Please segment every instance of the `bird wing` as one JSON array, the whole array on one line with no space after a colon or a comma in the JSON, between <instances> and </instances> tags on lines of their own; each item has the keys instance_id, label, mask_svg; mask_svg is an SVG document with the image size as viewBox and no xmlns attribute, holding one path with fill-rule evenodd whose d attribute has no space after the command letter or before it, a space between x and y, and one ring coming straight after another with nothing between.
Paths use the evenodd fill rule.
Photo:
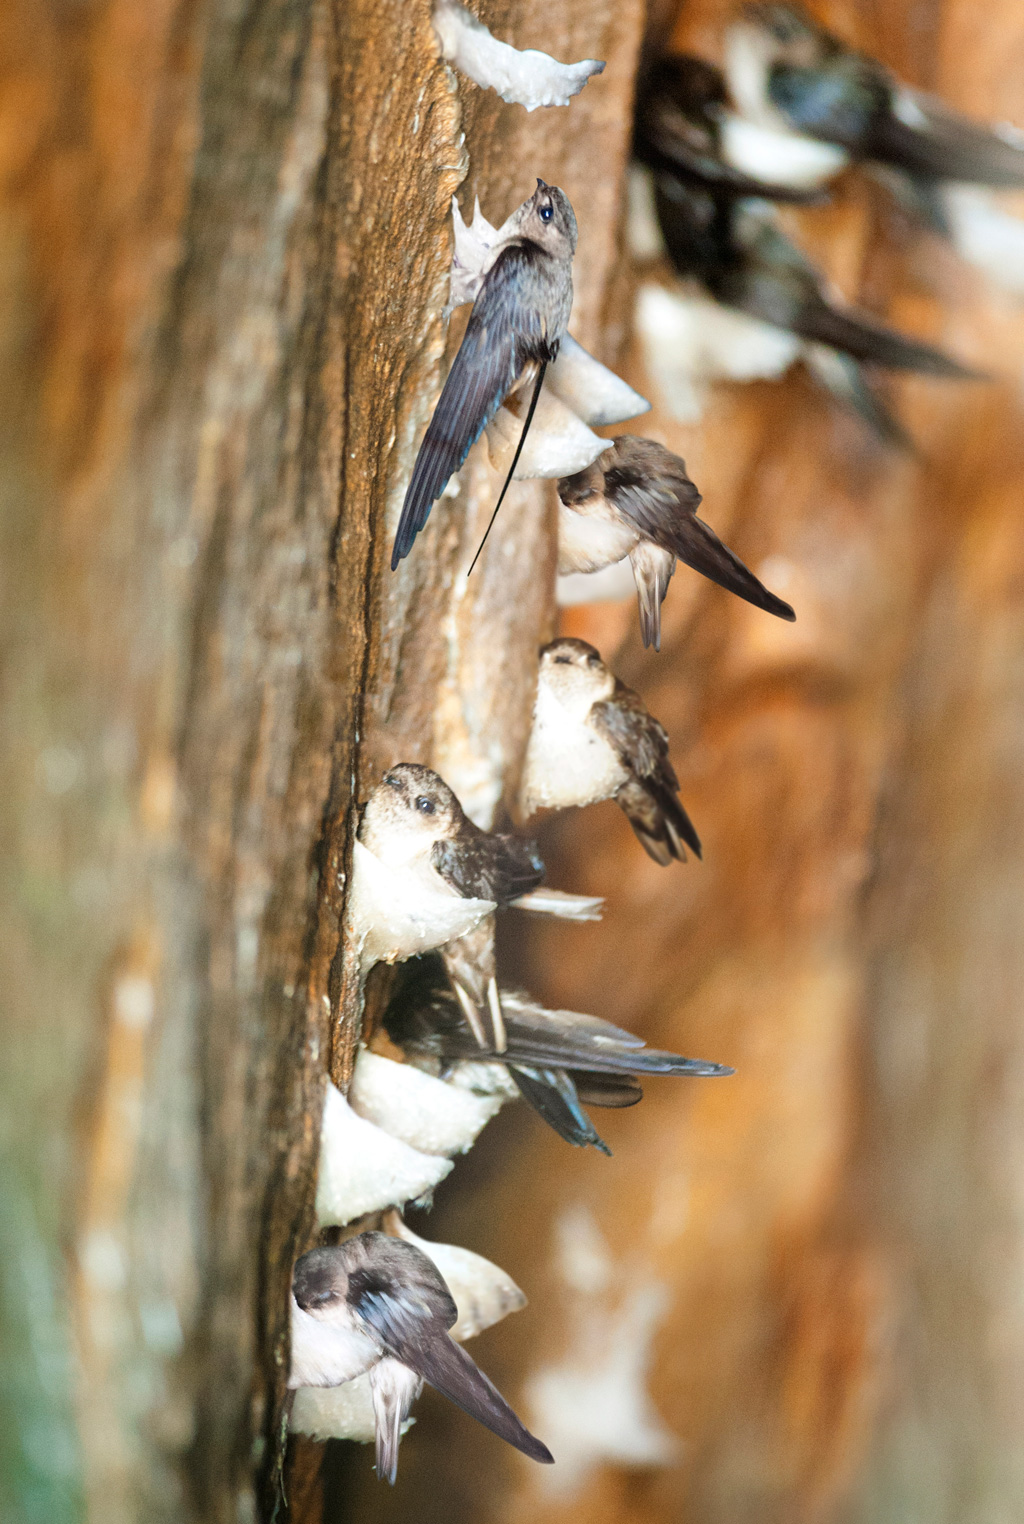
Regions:
<instances>
[{"instance_id":1,"label":"bird wing","mask_svg":"<svg viewBox=\"0 0 1024 1524\"><path fill-rule=\"evenodd\" d=\"M573 1032L568 1025L560 1040L544 1034L526 1034L519 1018L509 1015L506 995L506 1019L508 1030L508 1048L502 1058L518 1067L551 1069L556 1066L569 1071L577 1080L581 1074L606 1075L625 1084L628 1076L659 1075L689 1075L697 1077L719 1077L733 1074L732 1068L714 1062L687 1058L671 1052L643 1047L613 1050L605 1050Z\"/></svg>"},{"instance_id":2,"label":"bird wing","mask_svg":"<svg viewBox=\"0 0 1024 1524\"><path fill-rule=\"evenodd\" d=\"M797 205L818 204L825 198L818 188L809 189L762 181L739 170L722 158L718 150L683 130L673 130L675 124L667 114L649 118L637 133L634 147L638 159L657 173L681 178L718 193L738 197L752 197Z\"/></svg>"},{"instance_id":3,"label":"bird wing","mask_svg":"<svg viewBox=\"0 0 1024 1524\"><path fill-rule=\"evenodd\" d=\"M530 360L549 358L547 338L536 302L528 300L528 293L536 290L536 265L548 257L535 245L526 240L506 246L489 270L471 313L467 329L422 442L405 497L391 559L392 571L407 554L451 476L460 469L469 451Z\"/></svg>"},{"instance_id":4,"label":"bird wing","mask_svg":"<svg viewBox=\"0 0 1024 1524\"><path fill-rule=\"evenodd\" d=\"M616 801L626 814L639 840L653 859L665 867L673 859L685 860L684 843L700 858L701 841L678 797L678 781L668 754L668 736L659 722L650 715L639 696L618 682L613 698L592 706L588 721L615 751L632 775L616 794Z\"/></svg>"},{"instance_id":5,"label":"bird wing","mask_svg":"<svg viewBox=\"0 0 1024 1524\"><path fill-rule=\"evenodd\" d=\"M409 1298L401 1296L377 1297L362 1314L370 1322L388 1353L494 1433L534 1460L551 1464L553 1458L545 1445L528 1431L497 1389L459 1345L454 1343L441 1320L427 1314Z\"/></svg>"},{"instance_id":6,"label":"bird wing","mask_svg":"<svg viewBox=\"0 0 1024 1524\"><path fill-rule=\"evenodd\" d=\"M862 362L876 364L888 368L954 379L984 379L983 373L964 365L938 348L912 339L857 311L836 307L819 295L807 299L796 311L789 327L801 337L831 346Z\"/></svg>"},{"instance_id":7,"label":"bird wing","mask_svg":"<svg viewBox=\"0 0 1024 1524\"><path fill-rule=\"evenodd\" d=\"M545 869L534 844L510 834L467 831L458 838L435 842L431 850L431 861L436 871L463 897L488 899L503 905L543 883Z\"/></svg>"},{"instance_id":8,"label":"bird wing","mask_svg":"<svg viewBox=\"0 0 1024 1524\"><path fill-rule=\"evenodd\" d=\"M650 714L640 696L617 680L612 698L593 704L589 712L588 722L613 749L621 762L629 771L646 780L652 779L673 790L678 789L678 781L669 757L669 741L667 733L658 720Z\"/></svg>"},{"instance_id":9,"label":"bird wing","mask_svg":"<svg viewBox=\"0 0 1024 1524\"><path fill-rule=\"evenodd\" d=\"M584 1013L545 1009L523 994L504 990L501 996L508 1040L505 1053L487 1055L528 1070L560 1069L612 1076L674 1074L714 1076L733 1072L725 1066L646 1047L642 1039L610 1022ZM480 1049L461 1018L456 1001L439 981L437 968L427 960L419 960L422 967L409 974L408 993L390 1004L383 1021L390 1038L411 1052L420 1053L444 1064L481 1059Z\"/></svg>"},{"instance_id":10,"label":"bird wing","mask_svg":"<svg viewBox=\"0 0 1024 1524\"><path fill-rule=\"evenodd\" d=\"M661 524L658 543L681 561L713 582L750 603L788 621L795 621L795 612L789 604L770 591L718 537L710 526L692 512L680 512L670 519L664 519Z\"/></svg>"},{"instance_id":11,"label":"bird wing","mask_svg":"<svg viewBox=\"0 0 1024 1524\"><path fill-rule=\"evenodd\" d=\"M811 65L775 64L770 71L769 94L772 103L781 111L794 129L811 137L839 145L858 155L862 155L876 125L886 117L896 87L894 79L882 65L864 55L843 49L833 52L830 58L817 60Z\"/></svg>"},{"instance_id":12,"label":"bird wing","mask_svg":"<svg viewBox=\"0 0 1024 1524\"><path fill-rule=\"evenodd\" d=\"M702 499L700 493L687 474L680 460L667 451L658 452L656 471L645 461L635 465L628 462L608 466L604 473L604 494L624 516L646 537L667 549L673 548L666 540L667 527L680 517L693 515Z\"/></svg>"},{"instance_id":13,"label":"bird wing","mask_svg":"<svg viewBox=\"0 0 1024 1524\"><path fill-rule=\"evenodd\" d=\"M545 1122L561 1137L572 1145L580 1147L593 1146L607 1156L611 1156L611 1151L599 1135L581 1105L573 1081L563 1069L508 1064L508 1071L524 1098Z\"/></svg>"},{"instance_id":14,"label":"bird wing","mask_svg":"<svg viewBox=\"0 0 1024 1524\"><path fill-rule=\"evenodd\" d=\"M1003 188L1024 188L1024 148L990 129L958 114L931 97L902 89L893 109L883 114L873 124L863 151L865 156L895 166L911 174Z\"/></svg>"},{"instance_id":15,"label":"bird wing","mask_svg":"<svg viewBox=\"0 0 1024 1524\"><path fill-rule=\"evenodd\" d=\"M982 375L935 347L905 336L864 313L837 305L826 297L820 275L787 240L772 229L763 229L751 261L734 265L710 283L714 297L761 320L816 343L825 344L865 363L954 379L983 379Z\"/></svg>"}]
</instances>

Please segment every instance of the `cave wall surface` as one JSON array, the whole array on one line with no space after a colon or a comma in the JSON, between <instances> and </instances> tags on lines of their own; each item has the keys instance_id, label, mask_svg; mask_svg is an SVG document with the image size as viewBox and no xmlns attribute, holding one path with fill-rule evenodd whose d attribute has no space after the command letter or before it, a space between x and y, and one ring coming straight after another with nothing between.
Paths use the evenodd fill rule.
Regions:
<instances>
[{"instance_id":1,"label":"cave wall surface","mask_svg":"<svg viewBox=\"0 0 1024 1524\"><path fill-rule=\"evenodd\" d=\"M472 590L455 592L453 568L473 537L458 506L444 507L389 591L387 631L379 607L391 520L440 376L452 196L468 169L456 79L438 57L426 4L263 0L254 4L98 0L81 6L11 4L3 15L0 368L3 406L3 887L1 953L9 1035L3 1132L13 1182L4 1216L4 1331L12 1389L3 1411L5 1518L234 1519L277 1508L288 1273L309 1236L322 1085L328 1061L344 1081L356 1032L340 937L352 799L379 761L455 746L485 805L495 805L529 718L529 653L548 625L553 562L542 493L516 489ZM508 211L533 183L513 157L474 183ZM507 673L496 688L477 637L481 628ZM483 465L473 507L480 520L492 481ZM440 698L464 725L434 726ZM555 179L565 148L542 166Z\"/></svg>"}]
</instances>

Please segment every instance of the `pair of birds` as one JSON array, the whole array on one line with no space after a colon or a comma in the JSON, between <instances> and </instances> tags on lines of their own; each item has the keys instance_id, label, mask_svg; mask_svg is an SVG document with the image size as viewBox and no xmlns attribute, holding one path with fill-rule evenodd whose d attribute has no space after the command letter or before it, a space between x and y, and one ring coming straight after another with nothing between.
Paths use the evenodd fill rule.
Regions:
<instances>
[{"instance_id":1,"label":"pair of birds","mask_svg":"<svg viewBox=\"0 0 1024 1524\"><path fill-rule=\"evenodd\" d=\"M531 893L542 895L539 908L560 913L563 900L540 888L545 870L533 843L511 833L483 831L468 819L454 793L436 773L417 764L393 767L370 794L359 826L352 874L351 927L365 961L399 962L437 949L451 988L422 964L395 997L384 1020L390 1035L414 1061L444 1074L460 1064L484 1060L503 1063L521 1093L559 1134L572 1143L605 1148L581 1106L584 1100L600 1105L629 1105L641 1098L636 1075L665 1073L718 1074L730 1072L721 1066L648 1050L631 1034L596 1018L544 1011L536 1003L498 988L494 958L494 913L501 907L528 904ZM650 857L663 866L701 852L700 838L680 800L666 733L635 693L617 680L592 645L567 637L552 642L541 651L533 724L524 766L522 805L526 817L543 808L563 809L614 798ZM470 915L453 930L453 915Z\"/></svg>"},{"instance_id":2,"label":"pair of birds","mask_svg":"<svg viewBox=\"0 0 1024 1524\"><path fill-rule=\"evenodd\" d=\"M823 186L851 162L866 164L890 185L901 203L937 231L953 235L954 193L961 182L994 187L1024 187L1024 150L1020 143L959 116L935 100L902 86L884 66L847 46L794 5L748 5L727 31L724 73L700 59L675 55L653 63L638 91L634 142L635 156L653 172L658 221L669 257L680 276L694 279L718 302L759 322L783 329L804 342L803 354L821 380L889 442L906 445L908 438L861 366L872 365L954 379L980 379L982 374L927 344L913 340L838 301L822 276L779 228L770 203L819 200Z\"/></svg>"},{"instance_id":3,"label":"pair of birds","mask_svg":"<svg viewBox=\"0 0 1024 1524\"><path fill-rule=\"evenodd\" d=\"M408 554L433 505L499 407L514 392L533 386L535 402L547 363L554 361L566 332L572 304L571 264L577 241L576 219L565 192L540 180L535 193L507 220L485 261L467 328L421 445L406 494L392 553L392 570ZM594 572L629 557L636 582L643 643L660 647L660 610L678 559L755 605L789 621L796 617L789 605L768 590L695 514L702 499L680 458L652 440L619 435L589 468L559 481L559 572Z\"/></svg>"}]
</instances>

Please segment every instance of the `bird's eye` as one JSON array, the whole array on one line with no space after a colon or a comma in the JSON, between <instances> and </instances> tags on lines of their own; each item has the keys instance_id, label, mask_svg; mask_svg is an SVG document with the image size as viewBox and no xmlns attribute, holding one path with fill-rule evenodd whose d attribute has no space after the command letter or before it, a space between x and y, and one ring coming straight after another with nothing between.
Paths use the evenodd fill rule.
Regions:
<instances>
[{"instance_id":1,"label":"bird's eye","mask_svg":"<svg viewBox=\"0 0 1024 1524\"><path fill-rule=\"evenodd\" d=\"M600 656L595 652L588 655L587 660L587 664L591 666L599 665L601 660Z\"/></svg>"},{"instance_id":2,"label":"bird's eye","mask_svg":"<svg viewBox=\"0 0 1024 1524\"><path fill-rule=\"evenodd\" d=\"M435 803L427 797L422 795L417 797L415 804L416 808L422 813L429 815L435 813Z\"/></svg>"},{"instance_id":3,"label":"bird's eye","mask_svg":"<svg viewBox=\"0 0 1024 1524\"><path fill-rule=\"evenodd\" d=\"M555 664L571 664L571 658L567 655L559 655L554 658Z\"/></svg>"},{"instance_id":4,"label":"bird's eye","mask_svg":"<svg viewBox=\"0 0 1024 1524\"><path fill-rule=\"evenodd\" d=\"M539 215L541 220L546 223L550 222L553 216L553 209L551 205L544 205L539 210Z\"/></svg>"}]
</instances>

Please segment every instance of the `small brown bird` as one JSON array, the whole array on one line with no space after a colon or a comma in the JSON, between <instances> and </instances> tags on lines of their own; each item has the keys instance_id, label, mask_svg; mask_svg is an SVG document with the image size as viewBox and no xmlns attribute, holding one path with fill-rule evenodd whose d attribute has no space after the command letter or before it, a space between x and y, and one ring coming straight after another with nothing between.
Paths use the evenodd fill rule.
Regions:
<instances>
[{"instance_id":1,"label":"small brown bird","mask_svg":"<svg viewBox=\"0 0 1024 1524\"><path fill-rule=\"evenodd\" d=\"M737 596L789 622L797 617L790 605L770 592L717 537L712 529L695 514L702 497L687 474L684 462L657 442L624 434L586 470L559 481L559 573L594 572L629 557L636 582L643 644L660 650L661 606L678 559Z\"/></svg>"},{"instance_id":2,"label":"small brown bird","mask_svg":"<svg viewBox=\"0 0 1024 1524\"><path fill-rule=\"evenodd\" d=\"M394 962L438 947L466 1018L481 1044L505 1045L494 959L494 915L487 912L471 930L452 937L451 898L481 902L484 912L511 903L543 883L545 869L534 844L507 833L484 832L467 817L456 795L435 772L418 764L402 763L389 770L367 800L358 834L359 843L376 859L378 876L387 875L371 895L366 883L368 875L356 860L352 893L366 919L392 926Z\"/></svg>"},{"instance_id":3,"label":"small brown bird","mask_svg":"<svg viewBox=\"0 0 1024 1524\"><path fill-rule=\"evenodd\" d=\"M550 1464L553 1458L545 1445L525 1428L504 1398L448 1332L457 1322L458 1310L447 1285L431 1259L412 1243L377 1232L366 1232L339 1245L314 1249L298 1259L293 1272L291 1387L339 1385L369 1372L376 1427L377 1476L394 1484L402 1426L425 1381L505 1441L538 1462Z\"/></svg>"},{"instance_id":4,"label":"small brown bird","mask_svg":"<svg viewBox=\"0 0 1024 1524\"><path fill-rule=\"evenodd\" d=\"M648 854L662 866L686 859L684 843L700 858L701 842L678 796L678 780L668 756L668 735L637 694L616 679L593 646L576 638L561 637L541 649L533 724L524 769L522 803L527 816L542 808L571 808L611 798L620 806Z\"/></svg>"},{"instance_id":5,"label":"small brown bird","mask_svg":"<svg viewBox=\"0 0 1024 1524\"><path fill-rule=\"evenodd\" d=\"M466 332L419 450L402 509L391 560L392 571L407 554L452 475L460 469L472 445L510 392L535 380L538 366L554 360L568 325L573 296L571 264L577 241L577 224L570 201L559 188L538 180L537 190L502 227L503 239L494 246L492 259L475 300Z\"/></svg>"}]
</instances>

